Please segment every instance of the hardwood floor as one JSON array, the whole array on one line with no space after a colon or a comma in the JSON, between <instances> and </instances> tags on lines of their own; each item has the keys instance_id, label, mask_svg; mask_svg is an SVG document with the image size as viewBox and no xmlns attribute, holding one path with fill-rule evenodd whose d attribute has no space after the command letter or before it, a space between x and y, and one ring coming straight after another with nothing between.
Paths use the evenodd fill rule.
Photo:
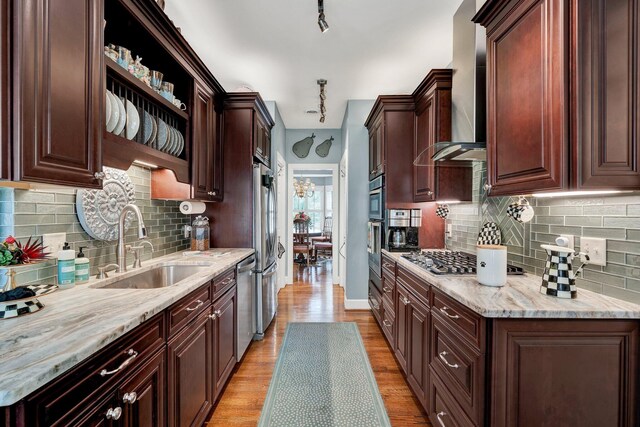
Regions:
<instances>
[{"instance_id":1,"label":"hardwood floor","mask_svg":"<svg viewBox=\"0 0 640 427\"><path fill-rule=\"evenodd\" d=\"M342 288L331 284L331 261L315 266L294 266L294 284L287 286L280 291L278 297L279 306L276 317L262 341L255 341L251 345L226 388L207 426L253 426L257 425L281 343L288 322L321 322L344 321L357 323L391 422L393 426L431 425L417 400L413 396L378 325L369 311L345 311L343 306L344 292Z\"/></svg>"}]
</instances>

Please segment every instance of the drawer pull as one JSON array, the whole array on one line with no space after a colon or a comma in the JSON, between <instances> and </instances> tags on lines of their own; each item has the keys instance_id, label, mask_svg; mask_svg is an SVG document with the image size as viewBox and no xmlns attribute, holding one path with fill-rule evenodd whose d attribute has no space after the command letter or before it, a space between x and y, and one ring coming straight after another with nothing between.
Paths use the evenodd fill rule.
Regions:
<instances>
[{"instance_id":1,"label":"drawer pull","mask_svg":"<svg viewBox=\"0 0 640 427\"><path fill-rule=\"evenodd\" d=\"M392 265L388 263L383 263L383 267L389 269L393 269L393 265Z\"/></svg>"},{"instance_id":2,"label":"drawer pull","mask_svg":"<svg viewBox=\"0 0 640 427\"><path fill-rule=\"evenodd\" d=\"M138 356L138 352L137 352L132 349L131 349L124 353L130 356L130 357L125 360L119 367L114 370L110 371L105 370L104 368L99 374L103 377L112 375L122 370L127 367L130 363L132 363L137 356Z\"/></svg>"},{"instance_id":3,"label":"drawer pull","mask_svg":"<svg viewBox=\"0 0 640 427\"><path fill-rule=\"evenodd\" d=\"M109 408L106 413L106 419L111 420L119 420L122 414L122 410L119 406L115 408Z\"/></svg>"},{"instance_id":4,"label":"drawer pull","mask_svg":"<svg viewBox=\"0 0 640 427\"><path fill-rule=\"evenodd\" d=\"M221 285L224 286L225 286L233 282L235 278L231 277L229 278L228 278L221 282Z\"/></svg>"},{"instance_id":5,"label":"drawer pull","mask_svg":"<svg viewBox=\"0 0 640 427\"><path fill-rule=\"evenodd\" d=\"M392 323L385 319L384 321L383 319L383 325L387 327L391 327L392 325Z\"/></svg>"},{"instance_id":6,"label":"drawer pull","mask_svg":"<svg viewBox=\"0 0 640 427\"><path fill-rule=\"evenodd\" d=\"M185 310L189 312L195 311L196 310L205 304L204 303L204 302L200 300L196 300L197 304L195 307L187 307Z\"/></svg>"},{"instance_id":7,"label":"drawer pull","mask_svg":"<svg viewBox=\"0 0 640 427\"><path fill-rule=\"evenodd\" d=\"M384 285L383 290L385 293L389 293L392 292L392 288L390 288L385 286Z\"/></svg>"},{"instance_id":8,"label":"drawer pull","mask_svg":"<svg viewBox=\"0 0 640 427\"><path fill-rule=\"evenodd\" d=\"M442 421L442 417L447 415L447 413L443 411L442 411L438 413L437 412L436 417L441 427L446 427L446 426L443 420Z\"/></svg>"},{"instance_id":9,"label":"drawer pull","mask_svg":"<svg viewBox=\"0 0 640 427\"><path fill-rule=\"evenodd\" d=\"M126 393L124 394L122 399L125 404L132 404L136 402L137 398L137 393L135 392L129 392L131 393Z\"/></svg>"},{"instance_id":10,"label":"drawer pull","mask_svg":"<svg viewBox=\"0 0 640 427\"><path fill-rule=\"evenodd\" d=\"M401 300L404 305L408 305L410 304L410 300L403 296Z\"/></svg>"},{"instance_id":11,"label":"drawer pull","mask_svg":"<svg viewBox=\"0 0 640 427\"><path fill-rule=\"evenodd\" d=\"M455 364L451 364L446 358L446 356L449 354L445 351L441 351L443 352L439 353L439 358L449 367L454 369L458 369L459 367L459 365L454 363Z\"/></svg>"},{"instance_id":12,"label":"drawer pull","mask_svg":"<svg viewBox=\"0 0 640 427\"><path fill-rule=\"evenodd\" d=\"M453 315L448 312L448 308L445 306L439 309L439 310L448 317L452 319L459 319L459 315L455 314L453 314Z\"/></svg>"}]
</instances>

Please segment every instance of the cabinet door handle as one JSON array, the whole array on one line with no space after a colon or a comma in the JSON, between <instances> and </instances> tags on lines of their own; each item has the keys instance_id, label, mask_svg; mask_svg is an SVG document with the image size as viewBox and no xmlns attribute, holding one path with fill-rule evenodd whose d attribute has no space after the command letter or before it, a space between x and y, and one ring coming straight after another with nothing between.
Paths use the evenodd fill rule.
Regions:
<instances>
[{"instance_id":1,"label":"cabinet door handle","mask_svg":"<svg viewBox=\"0 0 640 427\"><path fill-rule=\"evenodd\" d=\"M401 300L404 305L408 305L410 304L410 300L403 296Z\"/></svg>"},{"instance_id":2,"label":"cabinet door handle","mask_svg":"<svg viewBox=\"0 0 640 427\"><path fill-rule=\"evenodd\" d=\"M213 320L214 320L221 317L221 310L216 310L208 317Z\"/></svg>"},{"instance_id":3,"label":"cabinet door handle","mask_svg":"<svg viewBox=\"0 0 640 427\"><path fill-rule=\"evenodd\" d=\"M211 191L207 193L209 196L216 196L217 192L216 194L216 191Z\"/></svg>"},{"instance_id":4,"label":"cabinet door handle","mask_svg":"<svg viewBox=\"0 0 640 427\"><path fill-rule=\"evenodd\" d=\"M109 420L119 420L122 414L122 410L119 406L115 408L109 408L106 413L106 418Z\"/></svg>"},{"instance_id":5,"label":"cabinet door handle","mask_svg":"<svg viewBox=\"0 0 640 427\"><path fill-rule=\"evenodd\" d=\"M385 319L384 321L383 319L383 325L387 327L391 327L392 325L392 323Z\"/></svg>"},{"instance_id":6,"label":"cabinet door handle","mask_svg":"<svg viewBox=\"0 0 640 427\"><path fill-rule=\"evenodd\" d=\"M392 289L388 287L384 286L383 285L383 290L385 293L389 293L392 292Z\"/></svg>"},{"instance_id":7,"label":"cabinet door handle","mask_svg":"<svg viewBox=\"0 0 640 427\"><path fill-rule=\"evenodd\" d=\"M136 402L137 398L137 393L135 392L129 392L131 393L126 393L124 394L122 399L125 404L132 404Z\"/></svg>"},{"instance_id":8,"label":"cabinet door handle","mask_svg":"<svg viewBox=\"0 0 640 427\"><path fill-rule=\"evenodd\" d=\"M430 196L434 195L433 194L433 191L429 190L428 192L427 190L427 195Z\"/></svg>"},{"instance_id":9,"label":"cabinet door handle","mask_svg":"<svg viewBox=\"0 0 640 427\"><path fill-rule=\"evenodd\" d=\"M106 176L105 173L106 172L99 171L94 173L94 178L97 180L104 180Z\"/></svg>"},{"instance_id":10,"label":"cabinet door handle","mask_svg":"<svg viewBox=\"0 0 640 427\"><path fill-rule=\"evenodd\" d=\"M203 305L204 305L204 302L200 300L196 300L197 304L195 307L187 307L185 310L189 312L195 311Z\"/></svg>"},{"instance_id":11,"label":"cabinet door handle","mask_svg":"<svg viewBox=\"0 0 640 427\"><path fill-rule=\"evenodd\" d=\"M129 358L128 358L117 368L115 370L109 371L107 369L103 369L99 374L103 377L112 375L122 370L127 367L130 363L132 363L139 353L132 349L131 349L124 353L130 356Z\"/></svg>"},{"instance_id":12,"label":"cabinet door handle","mask_svg":"<svg viewBox=\"0 0 640 427\"><path fill-rule=\"evenodd\" d=\"M222 282L221 283L222 286L225 286L233 282L235 280L231 277L226 279Z\"/></svg>"},{"instance_id":13,"label":"cabinet door handle","mask_svg":"<svg viewBox=\"0 0 640 427\"><path fill-rule=\"evenodd\" d=\"M453 315L448 312L448 308L445 306L444 306L439 309L439 310L448 317L452 319L459 319L459 315L455 314L453 314Z\"/></svg>"},{"instance_id":14,"label":"cabinet door handle","mask_svg":"<svg viewBox=\"0 0 640 427\"><path fill-rule=\"evenodd\" d=\"M446 358L446 356L449 354L445 351L443 351L439 353L439 358L449 367L454 369L458 369L459 367L459 365L454 363L455 364L451 364Z\"/></svg>"},{"instance_id":15,"label":"cabinet door handle","mask_svg":"<svg viewBox=\"0 0 640 427\"><path fill-rule=\"evenodd\" d=\"M491 193L492 185L487 182L487 183L484 184L483 188L487 194L489 194Z\"/></svg>"},{"instance_id":16,"label":"cabinet door handle","mask_svg":"<svg viewBox=\"0 0 640 427\"><path fill-rule=\"evenodd\" d=\"M447 413L443 411L440 411L440 412L436 414L437 419L441 427L446 427L446 426L443 420L442 421L442 417L447 415Z\"/></svg>"}]
</instances>

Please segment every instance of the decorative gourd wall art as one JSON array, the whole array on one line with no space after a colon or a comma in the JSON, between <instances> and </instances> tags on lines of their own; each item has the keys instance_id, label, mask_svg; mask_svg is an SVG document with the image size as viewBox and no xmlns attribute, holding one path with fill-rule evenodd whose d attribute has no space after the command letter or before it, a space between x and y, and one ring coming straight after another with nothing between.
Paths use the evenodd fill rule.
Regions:
<instances>
[{"instance_id":1,"label":"decorative gourd wall art","mask_svg":"<svg viewBox=\"0 0 640 427\"><path fill-rule=\"evenodd\" d=\"M325 140L321 144L316 147L315 151L317 155L323 158L327 157L328 155L333 142L334 138L332 135L330 138Z\"/></svg>"},{"instance_id":2,"label":"decorative gourd wall art","mask_svg":"<svg viewBox=\"0 0 640 427\"><path fill-rule=\"evenodd\" d=\"M292 150L297 157L302 159L307 157L314 142L315 135L313 132L312 135L301 140L293 144Z\"/></svg>"}]
</instances>

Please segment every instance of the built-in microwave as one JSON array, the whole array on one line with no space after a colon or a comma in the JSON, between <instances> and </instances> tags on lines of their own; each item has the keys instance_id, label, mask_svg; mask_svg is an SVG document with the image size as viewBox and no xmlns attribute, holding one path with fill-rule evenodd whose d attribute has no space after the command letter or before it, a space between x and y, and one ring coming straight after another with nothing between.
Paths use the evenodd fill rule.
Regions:
<instances>
[{"instance_id":1,"label":"built-in microwave","mask_svg":"<svg viewBox=\"0 0 640 427\"><path fill-rule=\"evenodd\" d=\"M385 208L384 207L384 185L383 176L380 176L369 182L369 219L372 220L383 221L384 219Z\"/></svg>"}]
</instances>

